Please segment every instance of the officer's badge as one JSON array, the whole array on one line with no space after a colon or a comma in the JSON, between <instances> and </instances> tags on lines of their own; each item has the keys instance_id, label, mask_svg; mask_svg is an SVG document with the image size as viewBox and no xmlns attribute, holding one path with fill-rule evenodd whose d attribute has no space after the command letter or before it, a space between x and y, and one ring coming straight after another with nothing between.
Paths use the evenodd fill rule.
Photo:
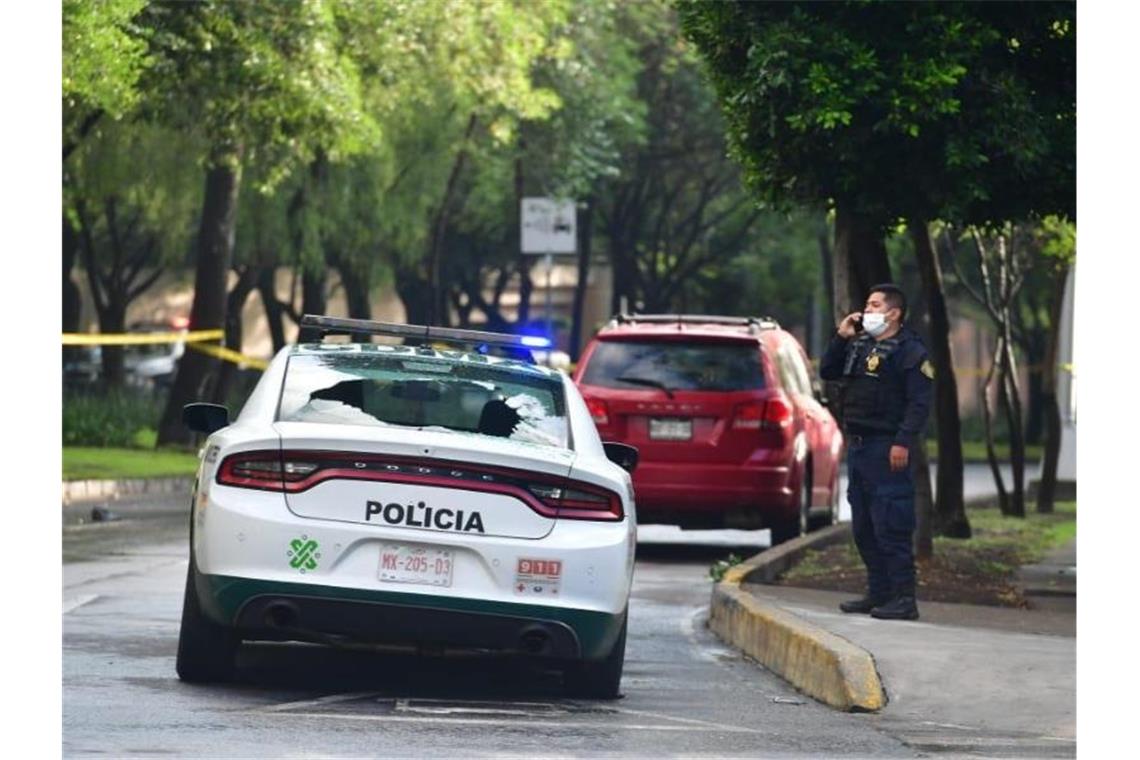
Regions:
<instances>
[{"instance_id":1,"label":"officer's badge","mask_svg":"<svg viewBox=\"0 0 1140 760\"><path fill-rule=\"evenodd\" d=\"M868 372L876 372L881 362L881 357L877 354L872 353L866 360L866 367Z\"/></svg>"},{"instance_id":2,"label":"officer's badge","mask_svg":"<svg viewBox=\"0 0 1140 760\"><path fill-rule=\"evenodd\" d=\"M920 370L922 374L933 380L935 375L934 367L931 361L928 359L923 361L920 367Z\"/></svg>"}]
</instances>

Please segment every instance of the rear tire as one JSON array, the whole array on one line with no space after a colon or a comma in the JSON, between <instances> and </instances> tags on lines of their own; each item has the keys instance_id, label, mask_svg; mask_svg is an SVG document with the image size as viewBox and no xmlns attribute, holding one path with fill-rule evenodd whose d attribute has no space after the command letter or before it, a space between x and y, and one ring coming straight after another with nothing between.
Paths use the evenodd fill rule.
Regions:
<instances>
[{"instance_id":1,"label":"rear tire","mask_svg":"<svg viewBox=\"0 0 1140 760\"><path fill-rule=\"evenodd\" d=\"M233 631L206 618L201 609L194 579L194 562L191 556L186 580L176 665L176 669L179 679L191 683L225 682L232 679L235 671L235 657L241 641Z\"/></svg>"},{"instance_id":2,"label":"rear tire","mask_svg":"<svg viewBox=\"0 0 1140 760\"><path fill-rule=\"evenodd\" d=\"M803 475L801 481L797 504L797 513L793 516L782 519L770 527L772 547L803 535L810 529L810 510L812 495L812 487L810 477L810 460L805 462Z\"/></svg>"},{"instance_id":3,"label":"rear tire","mask_svg":"<svg viewBox=\"0 0 1140 760\"><path fill-rule=\"evenodd\" d=\"M621 697L620 684L624 663L628 616L628 610L623 617L620 633L608 655L602 661L577 661L566 667L564 674L564 681L567 694L576 697L595 699L615 699Z\"/></svg>"},{"instance_id":4,"label":"rear tire","mask_svg":"<svg viewBox=\"0 0 1140 760\"><path fill-rule=\"evenodd\" d=\"M836 467L835 475L833 476L829 502L826 514L818 517L809 518L809 529L813 531L833 525L837 521L839 508L838 506L839 490L838 467Z\"/></svg>"}]
</instances>

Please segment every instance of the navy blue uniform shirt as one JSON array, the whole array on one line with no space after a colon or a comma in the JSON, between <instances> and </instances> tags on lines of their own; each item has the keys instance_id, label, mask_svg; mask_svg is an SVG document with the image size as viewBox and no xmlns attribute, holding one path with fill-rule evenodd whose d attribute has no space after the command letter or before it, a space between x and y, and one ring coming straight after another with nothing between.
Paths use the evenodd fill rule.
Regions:
<instances>
[{"instance_id":1,"label":"navy blue uniform shirt","mask_svg":"<svg viewBox=\"0 0 1140 760\"><path fill-rule=\"evenodd\" d=\"M848 341L835 333L820 361L820 376L826 380L844 383L843 426L848 433L883 435L893 436L895 444L910 448L922 432L930 411L934 371L921 338L912 330L904 326L894 337L878 342L863 332Z\"/></svg>"}]
</instances>

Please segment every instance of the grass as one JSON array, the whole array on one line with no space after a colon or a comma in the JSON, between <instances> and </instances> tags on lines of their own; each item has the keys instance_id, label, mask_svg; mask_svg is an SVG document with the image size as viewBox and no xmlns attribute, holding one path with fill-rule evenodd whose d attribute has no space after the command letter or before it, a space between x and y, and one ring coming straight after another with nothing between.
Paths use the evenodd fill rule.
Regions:
<instances>
[{"instance_id":1,"label":"grass","mask_svg":"<svg viewBox=\"0 0 1140 760\"><path fill-rule=\"evenodd\" d=\"M937 537L934 541L936 555L941 550L971 551L997 549L1012 552L1018 564L1027 564L1038 560L1051 549L1075 537L1076 533L1076 501L1056 503L1054 513L1044 515L1034 512L1032 503L1026 505L1029 510L1025 519L1001 516L1000 510L994 508L968 509L967 516L974 534L970 539L963 540Z\"/></svg>"},{"instance_id":2,"label":"grass","mask_svg":"<svg viewBox=\"0 0 1140 760\"><path fill-rule=\"evenodd\" d=\"M963 460L967 462L988 462L987 455L984 441L976 440L962 440ZM1040 460L1043 454L1043 445L1027 445L1025 452L1026 461L1032 463ZM1010 462L1010 448L1008 443L995 442L995 453L999 461L1006 463ZM938 441L932 437L926 440L928 458L936 461L938 457Z\"/></svg>"},{"instance_id":3,"label":"grass","mask_svg":"<svg viewBox=\"0 0 1140 760\"><path fill-rule=\"evenodd\" d=\"M198 457L194 454L178 451L67 446L63 447L63 480L152 478L156 477L189 476L194 474L198 465Z\"/></svg>"},{"instance_id":4,"label":"grass","mask_svg":"<svg viewBox=\"0 0 1140 760\"><path fill-rule=\"evenodd\" d=\"M1019 566L1039 561L1052 549L1076 538L1076 502L1057 502L1053 514L1043 515L1031 511L1024 519L1002 516L999 510L992 507L968 509L967 513L974 535L968 540L935 537L933 558L917 564L920 597L940 601L1022 606L1026 603L1012 583ZM780 583L838 590L861 591L864 587L865 569L852 541L809 553L780 579Z\"/></svg>"}]
</instances>

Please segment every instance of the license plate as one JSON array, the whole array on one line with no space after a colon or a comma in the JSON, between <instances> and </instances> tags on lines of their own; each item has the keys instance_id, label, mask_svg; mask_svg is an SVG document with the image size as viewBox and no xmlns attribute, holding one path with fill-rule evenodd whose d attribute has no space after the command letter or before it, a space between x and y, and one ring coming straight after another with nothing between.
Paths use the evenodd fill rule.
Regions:
<instances>
[{"instance_id":1,"label":"license plate","mask_svg":"<svg viewBox=\"0 0 1140 760\"><path fill-rule=\"evenodd\" d=\"M394 543L386 542L381 545L378 576L380 581L450 587L452 582L453 560L453 550L426 545Z\"/></svg>"},{"instance_id":2,"label":"license plate","mask_svg":"<svg viewBox=\"0 0 1140 760\"><path fill-rule=\"evenodd\" d=\"M655 440L690 440L692 436L692 423L691 419L669 418L650 418L649 423L649 438Z\"/></svg>"}]
</instances>

